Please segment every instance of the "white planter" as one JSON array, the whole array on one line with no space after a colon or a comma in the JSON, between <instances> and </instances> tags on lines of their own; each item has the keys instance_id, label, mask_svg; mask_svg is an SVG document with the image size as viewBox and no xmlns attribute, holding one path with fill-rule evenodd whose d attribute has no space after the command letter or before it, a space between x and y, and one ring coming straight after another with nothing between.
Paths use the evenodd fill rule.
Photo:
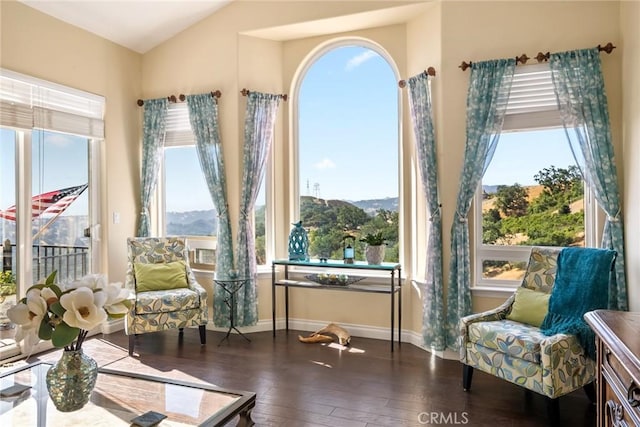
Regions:
<instances>
[{"instance_id":1,"label":"white planter","mask_svg":"<svg viewBox=\"0 0 640 427\"><path fill-rule=\"evenodd\" d=\"M386 245L379 245L377 246L367 246L365 250L365 256L368 264L373 265L378 265L382 263L384 259L385 253Z\"/></svg>"}]
</instances>

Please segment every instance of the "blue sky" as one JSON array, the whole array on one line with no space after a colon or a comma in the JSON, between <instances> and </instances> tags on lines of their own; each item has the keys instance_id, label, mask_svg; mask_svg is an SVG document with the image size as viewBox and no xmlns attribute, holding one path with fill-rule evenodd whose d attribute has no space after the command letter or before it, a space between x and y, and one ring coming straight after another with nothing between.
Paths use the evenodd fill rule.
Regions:
<instances>
[{"instance_id":1,"label":"blue sky","mask_svg":"<svg viewBox=\"0 0 640 427\"><path fill-rule=\"evenodd\" d=\"M397 78L388 63L379 55L370 49L353 46L331 50L315 61L306 74L301 85L299 107L299 129L300 195L315 195L315 184L318 184L320 197L327 199L360 200L398 196L398 93Z\"/></svg>"},{"instance_id":2,"label":"blue sky","mask_svg":"<svg viewBox=\"0 0 640 427\"><path fill-rule=\"evenodd\" d=\"M570 165L576 165L563 128L524 132L502 133L492 160L482 180L483 185L511 185L517 183L523 186L538 185L533 177L541 170L552 165L561 168L566 168Z\"/></svg>"}]
</instances>

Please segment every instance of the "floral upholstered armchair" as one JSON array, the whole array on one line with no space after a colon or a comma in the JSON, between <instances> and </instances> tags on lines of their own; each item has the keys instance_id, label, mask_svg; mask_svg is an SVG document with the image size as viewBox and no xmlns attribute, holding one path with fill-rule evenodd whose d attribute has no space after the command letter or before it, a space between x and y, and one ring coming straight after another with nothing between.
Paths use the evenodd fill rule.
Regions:
<instances>
[{"instance_id":1,"label":"floral upholstered armchair","mask_svg":"<svg viewBox=\"0 0 640 427\"><path fill-rule=\"evenodd\" d=\"M189 264L188 251L184 238L167 237L163 238L128 238L128 267L126 276L125 287L132 290L135 300L126 316L125 332L129 337L129 355L134 353L135 335L178 328L183 333L183 328L199 327L201 345L206 343L206 325L208 321L207 294L205 289L197 282Z\"/></svg>"},{"instance_id":2,"label":"floral upholstered armchair","mask_svg":"<svg viewBox=\"0 0 640 427\"><path fill-rule=\"evenodd\" d=\"M528 323L508 319L514 311L514 302L520 290L498 308L482 313L466 316L460 320L460 359L463 364L463 387L465 391L470 389L474 368L506 380L551 399L550 414L557 413L557 398L584 386L590 399L595 399L595 390L592 383L595 379L596 369L594 361L588 357L574 335L560 334L548 336L544 335L533 319ZM557 270L557 260L562 248L551 248L533 247L521 287L527 292L534 291L536 295L550 295L553 288ZM528 306L536 304L532 302Z\"/></svg>"}]
</instances>

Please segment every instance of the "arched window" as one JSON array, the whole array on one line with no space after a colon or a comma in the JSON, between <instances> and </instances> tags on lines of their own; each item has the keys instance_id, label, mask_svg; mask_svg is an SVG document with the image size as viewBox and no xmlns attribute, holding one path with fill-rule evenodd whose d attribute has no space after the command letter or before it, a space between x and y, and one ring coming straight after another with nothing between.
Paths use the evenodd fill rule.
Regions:
<instances>
[{"instance_id":1,"label":"arched window","mask_svg":"<svg viewBox=\"0 0 640 427\"><path fill-rule=\"evenodd\" d=\"M366 234L382 233L387 245L385 261L399 261L400 162L399 109L398 76L385 51L372 43L352 40L336 42L322 48L306 62L294 93L294 114L297 127L294 138L294 156L297 160L298 201L297 212L305 227L309 232L311 258L342 259L343 240L346 235L354 236L356 259L363 260L364 246L360 241Z\"/></svg>"}]
</instances>

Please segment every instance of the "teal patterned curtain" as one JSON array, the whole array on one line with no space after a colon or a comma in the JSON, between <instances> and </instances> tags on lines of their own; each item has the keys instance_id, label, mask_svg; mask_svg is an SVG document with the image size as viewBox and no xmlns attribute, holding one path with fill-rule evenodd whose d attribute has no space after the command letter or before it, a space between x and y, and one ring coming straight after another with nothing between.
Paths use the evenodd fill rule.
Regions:
<instances>
[{"instance_id":1,"label":"teal patterned curtain","mask_svg":"<svg viewBox=\"0 0 640 427\"><path fill-rule=\"evenodd\" d=\"M594 189L596 199L599 205L607 214L601 247L616 250L615 275L610 283L609 296L609 308L615 310L628 310L628 303L625 270L623 227L616 168L611 137L607 100L601 69L601 63L598 48L593 48L552 54L550 60L553 81L566 133L579 166L588 185Z\"/></svg>"},{"instance_id":2,"label":"teal patterned curtain","mask_svg":"<svg viewBox=\"0 0 640 427\"><path fill-rule=\"evenodd\" d=\"M424 72L416 76L409 78L407 82L409 90L409 100L415 139L418 164L429 213L429 221L427 225L428 240L426 251L426 271L425 278L426 282L423 289L423 336L425 346L431 347L438 351L445 350L443 297L444 293L442 271L442 223L438 192L437 161L432 109L430 86L427 73Z\"/></svg>"},{"instance_id":3,"label":"teal patterned curtain","mask_svg":"<svg viewBox=\"0 0 640 427\"><path fill-rule=\"evenodd\" d=\"M247 101L244 134L243 172L242 181L242 194L240 204L240 219L237 242L237 258L238 272L240 276L249 278L248 282L238 292L236 299L236 312L238 316L237 326L248 326L256 324L258 319L256 280L257 270L255 254L255 239L252 218L252 214L264 174L273 136L276 116L281 96L256 92L250 92L247 96Z\"/></svg>"},{"instance_id":4,"label":"teal patterned curtain","mask_svg":"<svg viewBox=\"0 0 640 427\"><path fill-rule=\"evenodd\" d=\"M160 99L145 100L143 106L143 151L141 181L141 208L137 236L140 237L148 237L150 232L150 201L157 184L159 165L163 150L168 101L165 97Z\"/></svg>"},{"instance_id":5,"label":"teal patterned curtain","mask_svg":"<svg viewBox=\"0 0 640 427\"><path fill-rule=\"evenodd\" d=\"M218 108L217 103L210 93L205 94L191 95L186 96L191 126L196 139L196 148L200 164L212 199L218 215L216 259L216 276L222 278L229 278L225 275L234 268L231 226L228 208L226 179L223 154L219 131ZM223 302L228 294L219 286L215 286L214 293L214 325L219 326L229 326L229 307Z\"/></svg>"},{"instance_id":6,"label":"teal patterned curtain","mask_svg":"<svg viewBox=\"0 0 640 427\"><path fill-rule=\"evenodd\" d=\"M458 325L460 318L471 313L470 274L469 232L467 217L475 191L491 160L498 142L504 119L506 106L516 64L514 59L506 59L480 62L474 62L471 67L470 83L467 100L466 142L463 168L460 179L460 186L457 198L456 209L451 231L451 254L447 300L447 347L457 349L459 336Z\"/></svg>"}]
</instances>

